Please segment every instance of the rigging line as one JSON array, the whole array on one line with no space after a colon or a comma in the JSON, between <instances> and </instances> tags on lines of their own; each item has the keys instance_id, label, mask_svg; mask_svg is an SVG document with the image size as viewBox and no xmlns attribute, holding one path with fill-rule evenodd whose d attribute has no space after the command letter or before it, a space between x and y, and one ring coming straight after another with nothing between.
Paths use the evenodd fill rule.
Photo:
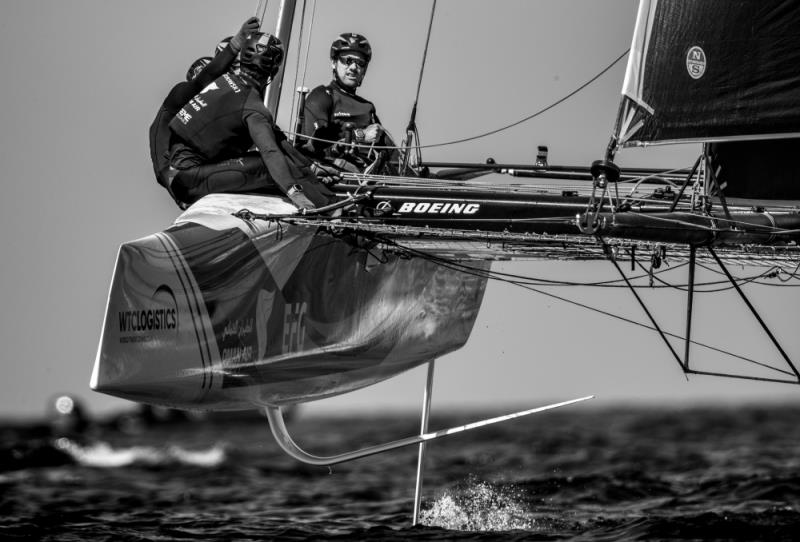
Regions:
<instances>
[{"instance_id":1,"label":"rigging line","mask_svg":"<svg viewBox=\"0 0 800 542\"><path fill-rule=\"evenodd\" d=\"M754 381L774 383L793 384L795 385L800 384L800 380L791 380L767 378L761 377L741 375L726 373L692 370L694 369L689 369L685 372L689 374L718 377L741 379L745 380Z\"/></svg>"},{"instance_id":2,"label":"rigging line","mask_svg":"<svg viewBox=\"0 0 800 542\"><path fill-rule=\"evenodd\" d=\"M676 335L663 331L652 315L649 309L632 286L630 290L652 323L655 329L659 334L681 368L685 372L688 368L681 359L670 342L667 340L667 336L675 337ZM790 373L773 366L753 360L749 360L754 364L780 372L789 375ZM618 270L622 277L628 282L626 277L618 264L613 258L608 258ZM785 355L784 357L792 368L797 376L797 371ZM695 341L689 340L690 344ZM604 245L606 243L601 239ZM710 252L714 253L709 249Z\"/></svg>"},{"instance_id":3,"label":"rigging line","mask_svg":"<svg viewBox=\"0 0 800 542\"><path fill-rule=\"evenodd\" d=\"M764 282L757 280L761 278L770 278L770 275L783 269L781 266L773 264L769 269L759 274L739 278L740 281L767 286L780 286L791 287L800 286L800 284L776 284L773 282ZM358 223L347 223L345 227L351 229L357 233L364 234L366 233L359 227ZM678 269L687 263L679 263L669 266L658 273L667 273L672 269ZM703 286L713 286L718 284L723 281L707 281L700 284ZM798 278L793 274L787 278L780 281L785 283L794 278ZM703 266L703 268L716 274L720 273L715 269ZM657 288L666 287L678 287L674 285L669 285L665 282L661 281L666 286L656 286ZM582 283L585 285L595 285L602 286L602 283ZM747 265L753 263L748 260L742 262L742 265ZM317 220L325 221L325 217L317 217ZM529 280L538 280L534 277L525 277ZM710 291L721 291L719 290L703 290L703 292ZM650 271L646 270L647 277L650 275ZM634 276L633 281L640 277ZM636 286L634 287L645 288L645 286ZM374 231L367 227L367 231ZM613 284L613 281L608 281L609 284ZM513 238L510 242L514 244ZM792 265L794 265L794 261L791 261Z\"/></svg>"},{"instance_id":4,"label":"rigging line","mask_svg":"<svg viewBox=\"0 0 800 542\"><path fill-rule=\"evenodd\" d=\"M299 28L299 34L297 40L297 56L294 77L293 88L291 93L292 99L289 118L290 124L295 117L295 107L299 107L296 90L298 87L298 79L300 72L302 49L303 33L305 26L305 20L307 4L306 0L302 0L301 17ZM310 47L310 43L306 48L306 63L303 70L303 82L305 79L305 75L307 67L308 50ZM310 28L308 33L310 41ZM277 115L277 112L272 112L276 115ZM299 116L299 111L297 113Z\"/></svg>"},{"instance_id":5,"label":"rigging line","mask_svg":"<svg viewBox=\"0 0 800 542\"><path fill-rule=\"evenodd\" d=\"M433 0L431 10L424 49L420 69L414 102L412 109L411 118L409 124L409 128L414 127L421 86L427 57L434 18L437 0Z\"/></svg>"},{"instance_id":6,"label":"rigging line","mask_svg":"<svg viewBox=\"0 0 800 542\"><path fill-rule=\"evenodd\" d=\"M410 146L406 149L425 149L441 147L453 145L471 141L491 136L514 127L530 120L542 114L559 105L580 92L602 76L612 68L629 53L630 49L628 49L596 75L580 86L568 94L536 112L522 119L505 126L483 133L470 137L438 143L423 145ZM395 150L401 148L396 146L388 146L349 144L355 147L371 148L378 150ZM295 136L300 135L307 139L324 143L338 143L338 141L312 137L301 134L295 134L287 131L286 134Z\"/></svg>"},{"instance_id":7,"label":"rigging line","mask_svg":"<svg viewBox=\"0 0 800 542\"><path fill-rule=\"evenodd\" d=\"M658 331L655 327L594 307L522 284L516 284L512 282L510 283L539 294L553 298L588 310L609 317L652 331ZM792 373L759 361L703 343L694 340L690 340L691 344L722 354L772 370L788 375L792 375ZM668 336L680 340L685 340L685 337L666 331L662 332Z\"/></svg>"},{"instance_id":8,"label":"rigging line","mask_svg":"<svg viewBox=\"0 0 800 542\"><path fill-rule=\"evenodd\" d=\"M549 280L540 278L509 275L495 271L496 274L516 277L521 281L531 284L536 284L544 286L583 286L603 288L628 288L626 284L620 284L621 279L616 280L600 281L593 283L587 283ZM652 273L652 277L661 284L653 285L631 285L635 288L650 290L668 288L675 289L679 291L687 291L687 284L671 284L658 276L681 268L689 264L684 262ZM768 286L784 286L767 282L758 282L759 278L765 277L774 272L774 268L751 277L737 278L739 284L752 284ZM694 287L703 286L709 289L695 290L696 293L715 293L730 290L732 286L724 288L710 288L717 285L729 283L726 280L696 283ZM636 264L645 274L628 277L634 281L650 277L651 275L644 265L637 261Z\"/></svg>"},{"instance_id":9,"label":"rigging line","mask_svg":"<svg viewBox=\"0 0 800 542\"><path fill-rule=\"evenodd\" d=\"M659 330L652 326L588 305L517 282L495 277L491 271L486 272L445 258L440 258L403 246L388 239L380 238L382 242L395 246L417 256L453 270L458 270L476 276L508 283L522 288L590 311L653 331ZM690 340L691 344L750 363L787 375L794 376L792 373L762 362L694 340ZM685 337L663 330L664 335L680 340L685 340Z\"/></svg>"},{"instance_id":10,"label":"rigging line","mask_svg":"<svg viewBox=\"0 0 800 542\"><path fill-rule=\"evenodd\" d=\"M268 0L259 0L256 10L255 14L259 21L259 32L263 24L263 20L268 6Z\"/></svg>"},{"instance_id":11,"label":"rigging line","mask_svg":"<svg viewBox=\"0 0 800 542\"><path fill-rule=\"evenodd\" d=\"M791 273L786 273L789 275L786 279L782 279L779 274L777 278L783 282L787 282L793 278L796 278L798 275L798 270L800 270L800 262L798 262L797 266L796 266L794 271Z\"/></svg>"},{"instance_id":12,"label":"rigging line","mask_svg":"<svg viewBox=\"0 0 800 542\"><path fill-rule=\"evenodd\" d=\"M645 289L672 288L681 291L687 291L687 285L681 284L671 284L660 278L660 276L669 272L674 271L688 265L688 262L680 263L650 274L649 270L637 259L634 263L645 273L642 275L638 275L628 278L631 280L638 280L643 278L652 276L660 285L651 286L647 285L631 285L635 288ZM776 272L778 267L774 266L767 270L752 276L746 277L737 277L736 280L743 285L748 283L767 286L783 286L768 282L758 282L758 278L764 278ZM729 283L728 279L727 280L711 281L699 283L695 283L695 287L700 286L704 286L709 287ZM576 284L603 287L619 287L621 286L613 283L620 281L607 281L593 284ZM723 288L695 290L696 293L713 293L730 290L732 286ZM722 274L716 270L697 263L696 265L700 266L709 271Z\"/></svg>"},{"instance_id":13,"label":"rigging line","mask_svg":"<svg viewBox=\"0 0 800 542\"><path fill-rule=\"evenodd\" d=\"M719 270L698 262L697 265L709 272L724 276L724 274ZM778 272L782 270L781 266L774 265L769 269L761 274L766 277L774 272ZM755 284L767 286L778 286L782 287L787 286L794 287L799 285L782 285L769 282L759 282ZM794 272L786 279L781 279L779 274L777 277L781 282L788 282L788 281L798 277ZM740 281L747 280L739 278ZM755 279L759 278L757 275ZM724 282L723 280L718 282Z\"/></svg>"},{"instance_id":14,"label":"rigging line","mask_svg":"<svg viewBox=\"0 0 800 542\"><path fill-rule=\"evenodd\" d=\"M532 287L521 282L505 279L492 272L474 268L458 262L430 254L404 246L391 239L375 234L372 238L389 246L393 246L402 251L406 252L411 257L415 256L432 262L441 266L483 278L497 280L511 284L600 314L653 331L659 331L668 346L673 352L671 344L667 342L665 336L681 340L687 339L676 334L625 317ZM779 368L744 356L693 340L688 340L692 344L722 354L783 374L794 376L792 373ZM675 356L682 368L684 364ZM625 275L619 270L625 280ZM645 307L645 311L649 313Z\"/></svg>"},{"instance_id":15,"label":"rigging line","mask_svg":"<svg viewBox=\"0 0 800 542\"><path fill-rule=\"evenodd\" d=\"M562 103L578 93L598 79L607 72L629 53L629 48L599 73L575 90L544 108L520 120L506 126L475 136L449 142L448 144L453 144L467 142L489 136L514 127L538 116ZM445 144L435 144L425 147L428 148L439 146L443 146Z\"/></svg>"},{"instance_id":16,"label":"rigging line","mask_svg":"<svg viewBox=\"0 0 800 542\"><path fill-rule=\"evenodd\" d=\"M736 289L741 298L750 310L753 315L761 326L763 330L771 340L773 344L781 354L787 364L792 370L799 380L800 378L800 373L777 340L769 328L758 313L747 297L735 281L730 273L712 247L707 247L708 252L713 256L719 266L723 271Z\"/></svg>"},{"instance_id":17,"label":"rigging line","mask_svg":"<svg viewBox=\"0 0 800 542\"><path fill-rule=\"evenodd\" d=\"M306 52L304 62L304 66L303 77L301 83L302 86L305 86L306 77L307 73L308 61L309 56L314 23L315 22L316 6L317 0L312 0L311 18L310 20L308 32L308 42L306 46Z\"/></svg>"},{"instance_id":18,"label":"rigging line","mask_svg":"<svg viewBox=\"0 0 800 542\"><path fill-rule=\"evenodd\" d=\"M658 324L646 305L629 281L616 260L612 257L610 248L604 240L598 236L598 239L602 244L607 255L609 255L608 259L618 271L629 287L630 290L660 336L677 362L681 367L684 372L687 367L681 359L670 342L669 342L665 333Z\"/></svg>"},{"instance_id":19,"label":"rigging line","mask_svg":"<svg viewBox=\"0 0 800 542\"><path fill-rule=\"evenodd\" d=\"M695 293L716 293L731 290L733 286L721 288L710 288L701 290L697 290L697 286L712 286L729 283L727 280L722 280L718 281L712 281L701 283L695 283ZM768 286L780 286L770 283L765 283L757 282L759 278L762 278L774 272L774 267L768 270L753 276L744 278L738 277L736 279L739 284L746 284L750 283ZM687 292L689 290L687 286L682 284L672 284L668 283L659 277L657 273L653 273L653 278L663 285L656 288L662 288L666 287L675 289L679 291ZM636 262L639 267L644 271L646 271L645 267L639 262ZM704 266L701 267L710 271L715 271ZM637 277L632 277L634 281L642 275ZM677 269L678 265L669 269ZM635 286L633 287L648 288L641 286Z\"/></svg>"},{"instance_id":20,"label":"rigging line","mask_svg":"<svg viewBox=\"0 0 800 542\"><path fill-rule=\"evenodd\" d=\"M532 277L497 271L491 271L496 276L522 281L526 281L526 283L530 283L538 281L540 285L565 286L578 286L601 287L627 287L621 283L623 279L615 279L588 283L565 281L559 281ZM655 275L675 270L689 264L685 262L665 269L653 274ZM644 278L649 276L649 272L632 278L634 280Z\"/></svg>"}]
</instances>

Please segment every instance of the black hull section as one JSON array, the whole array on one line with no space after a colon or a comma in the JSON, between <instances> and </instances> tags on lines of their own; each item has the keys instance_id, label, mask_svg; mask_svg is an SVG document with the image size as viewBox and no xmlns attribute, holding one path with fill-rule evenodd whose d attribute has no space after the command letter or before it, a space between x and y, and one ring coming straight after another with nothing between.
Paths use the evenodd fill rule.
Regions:
<instances>
[{"instance_id":1,"label":"black hull section","mask_svg":"<svg viewBox=\"0 0 800 542\"><path fill-rule=\"evenodd\" d=\"M481 232L500 232L518 234L604 236L631 240L699 245L732 246L747 244L771 245L797 241L800 237L800 212L795 202L774 201L768 206L741 203L724 208L717 204L713 211L692 210L690 200L685 198L673 204L675 193L660 186L652 186L645 196L623 198L619 208L613 210L607 197L601 205L589 206L592 199L590 190L552 187L541 189L523 185L475 186L468 183L442 183L434 181L427 187L424 180L416 180L407 184L391 183L361 186L355 190L370 197L361 201L358 217L350 217L354 222L404 227ZM342 196L355 193L352 185L346 183L333 187Z\"/></svg>"}]
</instances>

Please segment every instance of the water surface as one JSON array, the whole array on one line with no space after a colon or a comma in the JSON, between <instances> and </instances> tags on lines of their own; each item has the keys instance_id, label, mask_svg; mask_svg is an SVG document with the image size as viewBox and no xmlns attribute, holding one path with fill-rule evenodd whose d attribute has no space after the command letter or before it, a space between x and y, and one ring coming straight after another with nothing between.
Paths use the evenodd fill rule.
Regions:
<instances>
[{"instance_id":1,"label":"water surface","mask_svg":"<svg viewBox=\"0 0 800 542\"><path fill-rule=\"evenodd\" d=\"M750 407L654 410L641 408L573 408L522 419L429 443L425 474L422 525L411 527L416 457L415 446L331 468L305 466L282 453L272 441L265 418L253 415L143 425L129 422L99 425L69 437L52 434L47 426L5 424L0 433L0 537L4 540L271 540L360 539L403 540L791 540L800 525L799 407ZM303 416L303 412L288 424L299 444L317 455L327 455L416 433L419 421L414 414L365 417L358 419ZM461 424L498 411L432 417L431 430Z\"/></svg>"}]
</instances>

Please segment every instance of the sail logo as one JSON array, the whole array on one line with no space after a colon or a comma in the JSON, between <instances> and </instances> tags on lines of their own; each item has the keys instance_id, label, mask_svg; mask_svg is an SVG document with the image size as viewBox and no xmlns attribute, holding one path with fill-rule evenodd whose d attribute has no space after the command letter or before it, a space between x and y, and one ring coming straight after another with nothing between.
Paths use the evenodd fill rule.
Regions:
<instances>
[{"instance_id":1,"label":"sail logo","mask_svg":"<svg viewBox=\"0 0 800 542\"><path fill-rule=\"evenodd\" d=\"M426 214L464 214L469 215L477 213L480 209L480 204L476 203L461 203L439 202L430 203L426 202L404 202L397 213Z\"/></svg>"},{"instance_id":2,"label":"sail logo","mask_svg":"<svg viewBox=\"0 0 800 542\"><path fill-rule=\"evenodd\" d=\"M686 67L690 77L696 80L701 78L705 74L707 63L706 55L702 48L698 46L693 46L688 50L686 58Z\"/></svg>"}]
</instances>

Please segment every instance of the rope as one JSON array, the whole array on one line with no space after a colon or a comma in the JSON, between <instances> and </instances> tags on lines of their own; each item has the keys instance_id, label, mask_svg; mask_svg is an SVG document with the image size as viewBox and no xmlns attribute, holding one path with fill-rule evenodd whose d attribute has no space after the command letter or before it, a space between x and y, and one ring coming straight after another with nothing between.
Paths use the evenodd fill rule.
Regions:
<instances>
[{"instance_id":1,"label":"rope","mask_svg":"<svg viewBox=\"0 0 800 542\"><path fill-rule=\"evenodd\" d=\"M634 325L659 332L683 370L683 364L664 336L685 340L682 336L661 330L645 306L645 310L653 323L652 326L582 303L537 289L523 283L501 278L494 272L481 270L443 258L432 255L406 247L388 239L380 238L382 242L395 246L412 254L447 268L460 271L480 277L502 281L591 311ZM701 347L769 369L782 374L790 375L793 374L780 368L703 343L690 339L691 344ZM624 281L626 277L618 267ZM633 288L631 288L635 296L639 299Z\"/></svg>"},{"instance_id":2,"label":"rope","mask_svg":"<svg viewBox=\"0 0 800 542\"><path fill-rule=\"evenodd\" d=\"M305 21L307 4L306 0L303 0L298 40L297 56L295 73L292 96L292 104L290 110L290 119L295 119L295 109L298 105L297 94L296 90L298 87L298 79L300 72L302 47L303 31L305 27ZM314 17L316 8L316 0L313 0L311 22L308 31L308 42L306 46L306 55L303 62L302 83L304 87L307 72L309 51L310 51L310 42L312 34Z\"/></svg>"},{"instance_id":3,"label":"rope","mask_svg":"<svg viewBox=\"0 0 800 542\"><path fill-rule=\"evenodd\" d=\"M600 72L576 89L568 94L536 112L522 119L510 124L484 133L469 137L445 142L423 145L410 146L406 149L424 149L448 146L476 140L493 135L517 126L538 116L561 104L587 87L607 72L623 58L628 54L629 48ZM338 141L312 137L307 135L288 132L284 132L288 135L293 136L301 136L306 139L320 142L333 144L338 143ZM401 148L396 146L379 146L356 144L348 144L356 147L369 148L373 148L377 150L395 150Z\"/></svg>"},{"instance_id":4,"label":"rope","mask_svg":"<svg viewBox=\"0 0 800 542\"><path fill-rule=\"evenodd\" d=\"M261 30L261 26L263 23L264 18L268 5L268 0L259 0L256 9L255 14L257 18L258 16L259 22L259 30Z\"/></svg>"},{"instance_id":5,"label":"rope","mask_svg":"<svg viewBox=\"0 0 800 542\"><path fill-rule=\"evenodd\" d=\"M302 82L302 86L305 86L306 77L308 64L308 60L310 52L311 37L313 34L313 27L315 19L316 9L316 0L313 0L312 7L311 19L309 25L308 38L308 42L306 48L306 55L304 61L304 68Z\"/></svg>"},{"instance_id":6,"label":"rope","mask_svg":"<svg viewBox=\"0 0 800 542\"><path fill-rule=\"evenodd\" d=\"M433 0L429 22L423 54L418 80L415 97L410 120L407 129L411 129L415 124L415 120L421 87L429 46L437 0Z\"/></svg>"}]
</instances>

